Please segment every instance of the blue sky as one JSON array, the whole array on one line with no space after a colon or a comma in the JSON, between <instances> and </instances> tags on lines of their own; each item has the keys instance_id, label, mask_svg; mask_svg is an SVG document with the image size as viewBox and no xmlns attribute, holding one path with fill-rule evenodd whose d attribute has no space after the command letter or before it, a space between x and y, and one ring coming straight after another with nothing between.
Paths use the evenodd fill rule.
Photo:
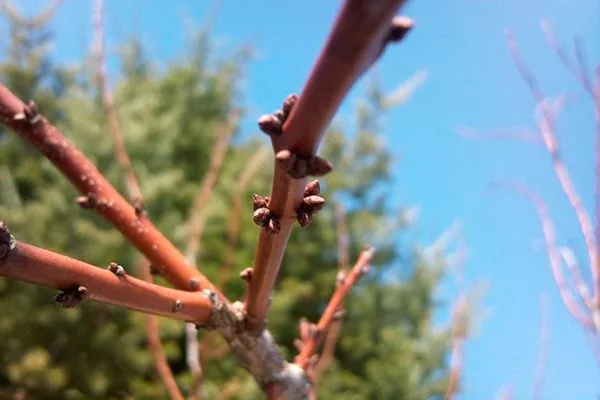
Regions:
<instances>
[{"instance_id":1,"label":"blue sky","mask_svg":"<svg viewBox=\"0 0 600 400\"><path fill-rule=\"evenodd\" d=\"M509 127L533 127L534 102L509 58L504 31L510 26L517 36L526 61L535 72L547 94L574 93L576 101L561 115L559 133L567 163L589 211L593 206L594 119L592 105L547 47L538 22L546 17L564 43L570 44L576 34L585 41L590 65L600 60L600 29L597 22L600 4L593 0L491 0L413 1L405 9L405 14L416 19L417 27L404 43L388 50L375 71L388 91L418 70L426 67L429 77L407 104L389 113L385 136L391 150L401 154L395 166L395 194L400 204L418 204L421 210L417 232L419 240L429 242L454 221L461 221L470 256L464 267L469 281L487 280L490 286L482 305L490 313L466 347L464 392L460 399L492 399L502 386L512 385L517 400L531 398L540 339L540 296L547 294L549 301L549 350L543 400L595 399L600 393L600 369L595 365L581 329L568 315L558 295L541 242L541 229L531 203L511 193L485 191L491 181L504 179L522 182L541 193L552 209L561 244L571 245L583 261L585 252L574 217L556 181L547 155L541 148L517 141L470 141L456 135L456 128L466 126L481 130ZM341 2L309 0L291 2L268 0L247 1L221 1L214 27L218 43L225 47L252 41L260 50L258 58L250 65L245 81L246 99L252 117L244 123L249 131L254 130L254 117L277 107L287 93L300 90ZM213 2L176 0L169 2L154 0L106 0L108 49L137 32L148 46L152 60L166 63L185 47L185 20L202 22ZM65 0L56 19L57 40L53 53L62 60L78 62L91 44L89 1ZM364 79L341 109L341 118L348 118ZM46 1L20 0L25 10L38 10Z\"/></svg>"}]
</instances>

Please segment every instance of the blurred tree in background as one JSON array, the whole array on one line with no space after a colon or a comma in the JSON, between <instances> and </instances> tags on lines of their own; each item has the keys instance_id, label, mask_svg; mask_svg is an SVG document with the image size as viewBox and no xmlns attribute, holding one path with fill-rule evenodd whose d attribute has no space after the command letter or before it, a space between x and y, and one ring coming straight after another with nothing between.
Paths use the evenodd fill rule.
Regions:
<instances>
[{"instance_id":1,"label":"blurred tree in background","mask_svg":"<svg viewBox=\"0 0 600 400\"><path fill-rule=\"evenodd\" d=\"M442 398L447 384L449 331L434 326L432 318L436 305L434 294L445 269L445 254L425 258L420 248L412 243L402 209L388 197L392 156L381 137L385 109L384 95L374 83L356 111L356 131L350 132L338 123L327 133L322 152L337 168L323 183L329 204L308 229L296 229L291 238L274 297L268 325L290 359L295 353L293 342L298 335L298 321L303 317L316 321L335 286L337 267L337 239L334 203L345 205L351 262L365 245L373 245L378 249L373 269L345 304L348 311L333 362L317 386L320 399L393 399L414 400ZM150 219L181 249L185 242L185 226L195 194L208 167L212 145L219 127L233 109L243 110L238 82L252 56L251 48L240 48L220 60L213 55L209 32L200 29L191 41L186 56L159 71L144 55L143 45L135 41L122 46L119 77L114 83L114 95L127 147L142 190ZM146 341L142 315L89 302L76 309L64 310L51 301L54 292L39 287L0 279L0 385L7 396L22 389L33 399L76 399L165 398L164 388L156 375ZM20 239L100 266L116 260L134 274L141 257L120 234L100 218L75 206L76 192L51 164L12 132L0 131L0 212ZM49 55L51 10L29 20L9 9L3 15L9 30L0 68L0 80L21 98L35 98L39 107L98 167L116 187L125 192L89 60L74 68L55 63ZM231 298L241 297L245 284L236 275L252 264L258 228L252 223L250 201L244 201L241 216L231 213L236 184L252 158L265 144L257 134L247 139L236 135L207 208L209 218L196 263L211 280L224 283L223 291ZM232 356L204 354L205 386L209 398L262 399L260 390ZM182 322L161 319L160 331L171 366L184 393L190 390L191 380L185 361L185 330ZM244 199L249 199L252 193L268 194L272 168L271 159L264 162L245 190ZM240 229L233 253L227 231L231 218L239 218ZM215 336L208 338L211 350L226 346ZM231 270L221 268L231 261Z\"/></svg>"}]
</instances>

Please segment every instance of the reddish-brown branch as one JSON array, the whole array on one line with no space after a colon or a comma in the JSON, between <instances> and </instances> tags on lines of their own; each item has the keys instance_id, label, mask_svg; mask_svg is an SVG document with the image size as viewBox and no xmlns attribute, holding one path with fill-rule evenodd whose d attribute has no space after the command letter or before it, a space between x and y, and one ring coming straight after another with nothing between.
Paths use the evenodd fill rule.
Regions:
<instances>
[{"instance_id":1,"label":"reddish-brown branch","mask_svg":"<svg viewBox=\"0 0 600 400\"><path fill-rule=\"evenodd\" d=\"M310 367L309 362L316 352L324 332L326 332L336 318L336 313L340 308L345 298L352 288L365 273L369 263L374 255L374 249L370 248L362 252L352 270L345 276L343 281L337 287L319 320L314 331L302 338L302 345L300 353L295 359L295 363L305 369Z\"/></svg>"},{"instance_id":2,"label":"reddish-brown branch","mask_svg":"<svg viewBox=\"0 0 600 400\"><path fill-rule=\"evenodd\" d=\"M183 400L184 398L180 392L164 351L159 332L158 319L155 315L145 315L145 326L147 334L149 350L153 357L155 368L168 393L170 400ZM141 266L141 270L142 278L147 282L152 283L152 276L150 270L150 263L145 259Z\"/></svg>"},{"instance_id":3,"label":"reddish-brown branch","mask_svg":"<svg viewBox=\"0 0 600 400\"><path fill-rule=\"evenodd\" d=\"M517 69L526 83L536 102L541 114L538 126L548 152L550 154L554 170L560 183L562 189L569 201L578 221L587 249L595 293L596 305L600 300L600 266L598 262L598 248L596 235L589 215L582 202L573 182L569 172L560 154L559 143L555 133L555 127L556 111L552 110L543 94L535 77L525 64L517 46L514 36L509 31L508 38L509 49Z\"/></svg>"},{"instance_id":4,"label":"reddish-brown branch","mask_svg":"<svg viewBox=\"0 0 600 400\"><path fill-rule=\"evenodd\" d=\"M588 312L583 309L572 294L570 289L563 274L560 254L556 244L556 237L553 222L549 212L548 208L540 196L526 186L513 183L504 182L496 185L512 190L530 200L535 206L541 223L546 245L546 250L553 275L563 301L571 315L586 329L593 329L593 325Z\"/></svg>"},{"instance_id":5,"label":"reddish-brown branch","mask_svg":"<svg viewBox=\"0 0 600 400\"><path fill-rule=\"evenodd\" d=\"M549 328L548 319L549 319L548 300L545 296L542 296L540 300L541 318L540 341L540 348L538 360L536 367L533 390L533 400L541 400L543 395L543 387L545 374L547 365L548 355Z\"/></svg>"},{"instance_id":6,"label":"reddish-brown branch","mask_svg":"<svg viewBox=\"0 0 600 400\"><path fill-rule=\"evenodd\" d=\"M316 384L331 362L334 356L335 350L342 328L343 322L341 318L336 318L329 327L326 333L322 350L320 355L313 369L311 376L312 380ZM338 271L336 279L336 287L342 284L347 273L349 262L349 237L346 222L346 218L344 210L342 206L337 204L335 209L337 222L338 248ZM342 305L338 310L343 310Z\"/></svg>"},{"instance_id":7,"label":"reddish-brown branch","mask_svg":"<svg viewBox=\"0 0 600 400\"><path fill-rule=\"evenodd\" d=\"M71 291L80 287L85 287L85 297L101 302L130 309L205 325L210 320L212 307L210 300L205 295L162 287L142 281L126 274L120 277L106 269L101 269L81 261L61 255L21 242L16 242L16 247L10 251L6 257L0 260L0 275L5 277L39 285L67 292Z\"/></svg>"},{"instance_id":8,"label":"reddish-brown branch","mask_svg":"<svg viewBox=\"0 0 600 400\"><path fill-rule=\"evenodd\" d=\"M155 226L145 217L136 213L136 209L127 202L89 160L52 125L46 118L38 113L33 103L26 105L5 87L0 84L0 120L4 125L18 133L30 142L58 168L84 196L79 199L82 206L92 208L109 221L141 252L146 256L165 278L175 286L183 290L202 289L206 288L216 292L222 297L207 278L191 265L186 262L185 258Z\"/></svg>"},{"instance_id":9,"label":"reddish-brown branch","mask_svg":"<svg viewBox=\"0 0 600 400\"><path fill-rule=\"evenodd\" d=\"M108 83L105 61L104 44L103 9L103 0L96 0L93 15L94 45L93 51L96 59L96 78L98 87L109 126L108 130L113 140L114 148L117 161L125 176L130 199L137 206L142 208L142 194L138 182L136 178L127 152L123 135L122 135L117 111L115 105L114 99Z\"/></svg>"},{"instance_id":10,"label":"reddish-brown branch","mask_svg":"<svg viewBox=\"0 0 600 400\"><path fill-rule=\"evenodd\" d=\"M298 102L293 108L283 127L283 134L271 137L274 151L286 150L301 156L311 156L316 152L321 138L343 99L359 77L376 61L390 39L401 39L412 26L407 20L392 19L404 1L400 0L357 0L345 2L326 43L300 95ZM292 226L296 218L295 210L300 206L306 179L291 180L276 163L269 205L269 209L281 222L280 232L272 235L263 229L260 234L255 255L253 277L249 284L245 304L249 329L261 329L268 312L272 289L276 280Z\"/></svg>"}]
</instances>

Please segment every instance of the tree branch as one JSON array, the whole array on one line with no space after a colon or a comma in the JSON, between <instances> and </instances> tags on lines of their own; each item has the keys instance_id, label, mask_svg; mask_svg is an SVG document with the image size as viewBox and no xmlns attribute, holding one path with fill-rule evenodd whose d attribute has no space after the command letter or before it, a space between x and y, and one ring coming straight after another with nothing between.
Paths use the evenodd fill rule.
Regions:
<instances>
[{"instance_id":1,"label":"tree branch","mask_svg":"<svg viewBox=\"0 0 600 400\"><path fill-rule=\"evenodd\" d=\"M262 329L269 307L272 290L277 277L292 226L297 217L297 212L303 200L303 191L307 174L319 175L327 172L332 167L314 155L324 132L343 99L359 77L378 59L389 41L401 40L413 25L408 19L393 16L405 1L401 0L352 0L344 3L328 39L304 87L296 105L291 107L277 134L276 130L271 130L272 145L279 161L275 167L271 194L268 208L272 219L277 221L275 229L261 231L256 249L252 279L249 283L245 305L248 327L254 330Z\"/></svg>"},{"instance_id":2,"label":"tree branch","mask_svg":"<svg viewBox=\"0 0 600 400\"><path fill-rule=\"evenodd\" d=\"M313 369L311 377L314 383L317 383L321 375L325 372L334 356L335 350L342 328L343 322L342 318L334 318L326 332L322 351ZM335 209L337 222L338 246L338 271L336 279L336 288L344 283L344 278L347 273L349 261L349 237L346 222L345 212L342 206L337 204ZM339 311L343 310L343 305L340 305Z\"/></svg>"},{"instance_id":3,"label":"tree branch","mask_svg":"<svg viewBox=\"0 0 600 400\"><path fill-rule=\"evenodd\" d=\"M168 393L170 400L184 400L184 396L180 392L164 351L159 332L158 320L156 316L149 314L145 316L145 325L148 341L148 348L153 357L155 368ZM152 282L152 275L150 271L150 263L144 258L140 269L144 280L150 283Z\"/></svg>"},{"instance_id":4,"label":"tree branch","mask_svg":"<svg viewBox=\"0 0 600 400\"><path fill-rule=\"evenodd\" d=\"M63 291L56 300L66 307L75 306L86 297L100 302L148 313L196 323L203 325L209 323L213 307L209 298L205 295L167 288L145 282L128 275L123 268L115 263L111 263L109 269L101 269L87 263L14 240L4 223L0 221L0 275L6 277Z\"/></svg>"},{"instance_id":5,"label":"tree branch","mask_svg":"<svg viewBox=\"0 0 600 400\"><path fill-rule=\"evenodd\" d=\"M513 183L504 182L495 184L497 186L509 189L529 199L535 206L541 223L546 245L546 250L553 275L563 301L571 315L585 328L593 331L593 324L588 313L582 308L573 296L563 274L560 254L556 244L556 237L553 223L548 208L540 196L526 186Z\"/></svg>"},{"instance_id":6,"label":"tree branch","mask_svg":"<svg viewBox=\"0 0 600 400\"><path fill-rule=\"evenodd\" d=\"M578 221L582 235L585 241L591 269L595 296L597 306L600 306L600 265L598 261L598 249L597 238L589 215L583 204L566 166L559 152L559 143L555 133L554 122L557 114L548 105L547 100L543 94L533 74L526 66L520 53L515 39L510 31L507 35L510 53L519 72L526 83L538 106L541 114L538 126L548 152L551 157L553 167L562 188L569 201Z\"/></svg>"},{"instance_id":7,"label":"tree branch","mask_svg":"<svg viewBox=\"0 0 600 400\"><path fill-rule=\"evenodd\" d=\"M83 195L78 201L82 207L93 209L109 221L141 252L145 255L167 280L182 290L207 289L214 291L223 297L205 277L191 265L186 262L185 258L158 230L147 218L139 214L116 190L88 159L71 143L44 117L38 113L35 103L31 102L26 105L4 86L0 84L0 122L29 141L59 169Z\"/></svg>"},{"instance_id":8,"label":"tree branch","mask_svg":"<svg viewBox=\"0 0 600 400\"><path fill-rule=\"evenodd\" d=\"M337 287L325 309L317 325L305 325L308 329L302 329L301 336L302 343L300 353L295 359L295 363L306 370L312 368L311 362L325 331L326 332L336 318L339 310L351 288L358 282L359 278L368 271L368 265L374 254L374 248L364 250L348 275L344 277L343 282Z\"/></svg>"}]
</instances>

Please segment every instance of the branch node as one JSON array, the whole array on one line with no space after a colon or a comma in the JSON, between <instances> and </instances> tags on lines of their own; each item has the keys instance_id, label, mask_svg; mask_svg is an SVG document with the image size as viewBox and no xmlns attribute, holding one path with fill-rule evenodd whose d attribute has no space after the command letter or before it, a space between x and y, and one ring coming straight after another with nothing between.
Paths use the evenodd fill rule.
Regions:
<instances>
[{"instance_id":1,"label":"branch node","mask_svg":"<svg viewBox=\"0 0 600 400\"><path fill-rule=\"evenodd\" d=\"M120 265L115 262L110 262L108 266L108 270L118 277L121 278L125 276L126 272L124 268Z\"/></svg>"},{"instance_id":2,"label":"branch node","mask_svg":"<svg viewBox=\"0 0 600 400\"><path fill-rule=\"evenodd\" d=\"M14 237L10 232L7 225L4 221L0 219L0 260L6 258L10 252L16 247L16 241Z\"/></svg>"},{"instance_id":3,"label":"branch node","mask_svg":"<svg viewBox=\"0 0 600 400\"><path fill-rule=\"evenodd\" d=\"M72 308L78 306L89 293L87 287L80 285L71 288L63 291L56 296L54 300L58 303L64 308Z\"/></svg>"},{"instance_id":4,"label":"branch node","mask_svg":"<svg viewBox=\"0 0 600 400\"><path fill-rule=\"evenodd\" d=\"M316 155L303 156L293 153L287 149L279 151L276 155L276 162L279 167L284 170L289 177L293 179L301 179L310 176L322 176L332 171L333 167L330 162Z\"/></svg>"},{"instance_id":5,"label":"branch node","mask_svg":"<svg viewBox=\"0 0 600 400\"><path fill-rule=\"evenodd\" d=\"M334 312L333 319L336 321L342 320L346 315L347 313L345 309L339 309Z\"/></svg>"},{"instance_id":6,"label":"branch node","mask_svg":"<svg viewBox=\"0 0 600 400\"><path fill-rule=\"evenodd\" d=\"M279 219L278 219L273 216L272 216L269 222L267 227L267 231L271 234L276 234L280 232L281 228L280 222Z\"/></svg>"}]
</instances>

